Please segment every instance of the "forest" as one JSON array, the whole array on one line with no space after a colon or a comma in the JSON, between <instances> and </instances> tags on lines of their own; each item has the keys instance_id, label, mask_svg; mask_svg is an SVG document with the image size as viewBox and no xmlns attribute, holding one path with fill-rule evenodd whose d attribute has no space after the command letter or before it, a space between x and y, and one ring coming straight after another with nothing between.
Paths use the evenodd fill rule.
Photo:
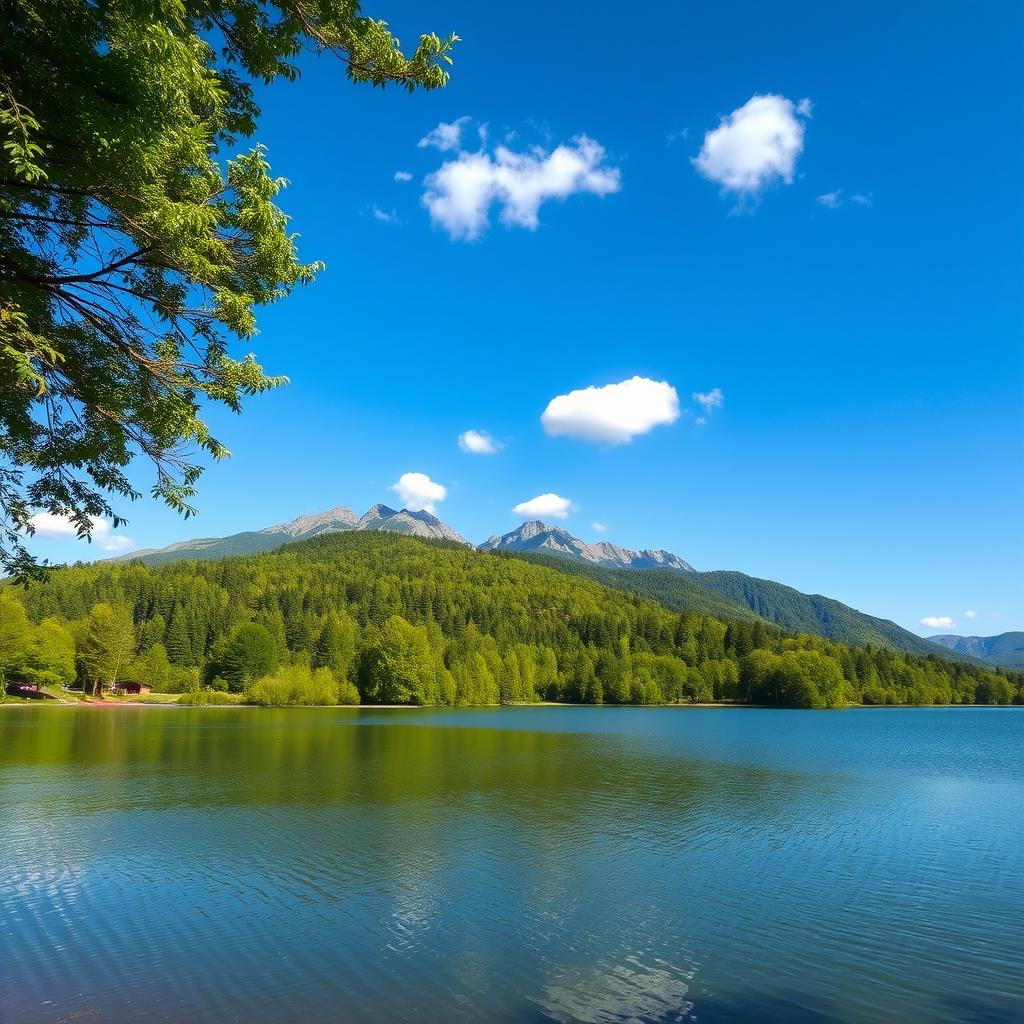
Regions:
<instances>
[{"instance_id":1,"label":"forest","mask_svg":"<svg viewBox=\"0 0 1024 1024\"><path fill-rule=\"evenodd\" d=\"M122 679L144 680L157 692L181 694L183 703L352 704L476 705L551 702L606 704L732 703L818 708L866 704L1024 704L1024 675L944 656L903 654L883 647L856 647L805 634L789 634L753 616L732 620L693 611L673 612L654 601L531 562L385 533L330 534L264 554L149 568L138 562L100 562L50 569L42 579L0 588L0 670L5 681L24 680L51 687L76 686L96 696Z\"/></svg>"}]
</instances>

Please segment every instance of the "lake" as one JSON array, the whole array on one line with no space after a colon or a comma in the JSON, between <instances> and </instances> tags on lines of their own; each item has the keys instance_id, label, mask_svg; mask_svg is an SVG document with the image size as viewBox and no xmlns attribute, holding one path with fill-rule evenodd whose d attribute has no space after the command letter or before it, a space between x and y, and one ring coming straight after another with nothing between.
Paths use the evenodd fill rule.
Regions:
<instances>
[{"instance_id":1,"label":"lake","mask_svg":"<svg viewBox=\"0 0 1024 1024\"><path fill-rule=\"evenodd\" d=\"M0 708L0 1020L6 1022L436 1021L441 1022L993 1022L1024 1021L1024 708L862 709L834 712L733 709L551 707L469 710L22 707Z\"/></svg>"}]
</instances>

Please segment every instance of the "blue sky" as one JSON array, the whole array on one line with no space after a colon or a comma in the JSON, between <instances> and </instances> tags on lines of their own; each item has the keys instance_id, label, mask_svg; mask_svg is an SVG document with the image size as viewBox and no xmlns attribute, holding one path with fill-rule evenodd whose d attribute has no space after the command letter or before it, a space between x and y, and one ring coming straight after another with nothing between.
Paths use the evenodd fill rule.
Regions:
<instances>
[{"instance_id":1,"label":"blue sky","mask_svg":"<svg viewBox=\"0 0 1024 1024\"><path fill-rule=\"evenodd\" d=\"M549 492L571 503L563 525L578 535L638 547L667 547L701 568L734 568L837 598L921 632L993 633L1024 628L1024 349L1021 344L1021 79L1015 67L1024 11L1014 4L817 5L660 5L633 16L603 3L382 3L364 5L408 43L427 29L461 34L451 85L442 92L412 96L352 87L333 60L306 61L300 82L263 89L261 130L274 170L293 183L282 197L306 256L328 264L317 283L263 314L255 350L269 371L290 375L290 387L252 401L241 419L215 411L210 420L235 454L201 480L199 517L187 523L145 501L129 507L124 534L140 547L261 527L335 505L402 504L392 486L406 473L423 473L446 490L436 513L474 542L519 524L514 506ZM545 427L540 418L553 398L636 378L670 385L679 403L675 418L669 391L608 392L565 400ZM102 555L109 536L91 546L39 536L32 549L55 560ZM486 431L504 447L493 455L466 453L456 439L468 429ZM709 411L691 396L717 388L725 401ZM950 618L951 629L922 626L929 616Z\"/></svg>"}]
</instances>

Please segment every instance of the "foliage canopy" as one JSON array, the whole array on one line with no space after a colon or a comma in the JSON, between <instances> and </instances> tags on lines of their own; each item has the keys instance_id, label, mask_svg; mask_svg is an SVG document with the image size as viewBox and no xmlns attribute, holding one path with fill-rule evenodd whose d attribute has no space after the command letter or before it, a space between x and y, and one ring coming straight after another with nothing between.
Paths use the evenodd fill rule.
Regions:
<instances>
[{"instance_id":1,"label":"foliage canopy","mask_svg":"<svg viewBox=\"0 0 1024 1024\"><path fill-rule=\"evenodd\" d=\"M140 563L100 563L53 570L46 580L18 590L25 611L19 615L9 587L0 591L0 649L6 621L15 658L24 650L24 634L54 621L78 632L105 607L130 608L135 662L141 668L155 644L165 649L152 664L186 683L188 673L202 673L209 685L224 685L256 704L350 702L464 705L552 701L627 704L689 703L715 700L802 707L840 707L849 704L1024 703L1024 675L932 655L921 656L786 633L760 619L728 620L691 611L676 613L650 600L530 562L391 534L354 532L328 535L264 554L148 568Z\"/></svg>"},{"instance_id":2,"label":"foliage canopy","mask_svg":"<svg viewBox=\"0 0 1024 1024\"><path fill-rule=\"evenodd\" d=\"M354 83L428 90L444 86L455 36L424 35L408 57L383 22L362 16L357 0L166 0L157 4L76 0L18 0L0 12L0 566L23 575L34 567L22 543L36 509L69 516L82 537L91 534L91 516L115 516L111 500L139 497L127 473L132 458L143 457L155 466L154 496L188 516L201 456L218 459L229 453L201 418L203 403L212 400L238 412L244 398L281 384L285 378L266 375L253 355L229 355L230 343L248 341L256 332L255 307L279 300L314 277L321 265L300 260L295 237L276 199L286 182L272 176L263 147L239 147L255 131L259 112L253 83L296 78L298 57L309 50L337 55Z\"/></svg>"}]
</instances>

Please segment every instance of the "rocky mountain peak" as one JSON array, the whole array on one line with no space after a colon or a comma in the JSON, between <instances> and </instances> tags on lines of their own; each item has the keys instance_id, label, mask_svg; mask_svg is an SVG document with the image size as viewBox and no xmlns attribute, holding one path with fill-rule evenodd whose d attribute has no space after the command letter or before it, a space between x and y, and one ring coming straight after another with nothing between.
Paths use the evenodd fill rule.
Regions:
<instances>
[{"instance_id":1,"label":"rocky mountain peak","mask_svg":"<svg viewBox=\"0 0 1024 1024\"><path fill-rule=\"evenodd\" d=\"M688 572L693 571L693 567L678 556L663 550L650 550L636 551L604 541L592 544L575 537L563 528L534 520L522 524L515 530L503 535L494 535L479 546L482 551L498 549L542 552L571 558L611 568L667 568Z\"/></svg>"},{"instance_id":2,"label":"rocky mountain peak","mask_svg":"<svg viewBox=\"0 0 1024 1024\"><path fill-rule=\"evenodd\" d=\"M316 535L321 532L354 528L358 518L353 511L345 506L338 506L324 512L300 516L290 522L266 528L259 532L267 534L278 534L294 538Z\"/></svg>"}]
</instances>

